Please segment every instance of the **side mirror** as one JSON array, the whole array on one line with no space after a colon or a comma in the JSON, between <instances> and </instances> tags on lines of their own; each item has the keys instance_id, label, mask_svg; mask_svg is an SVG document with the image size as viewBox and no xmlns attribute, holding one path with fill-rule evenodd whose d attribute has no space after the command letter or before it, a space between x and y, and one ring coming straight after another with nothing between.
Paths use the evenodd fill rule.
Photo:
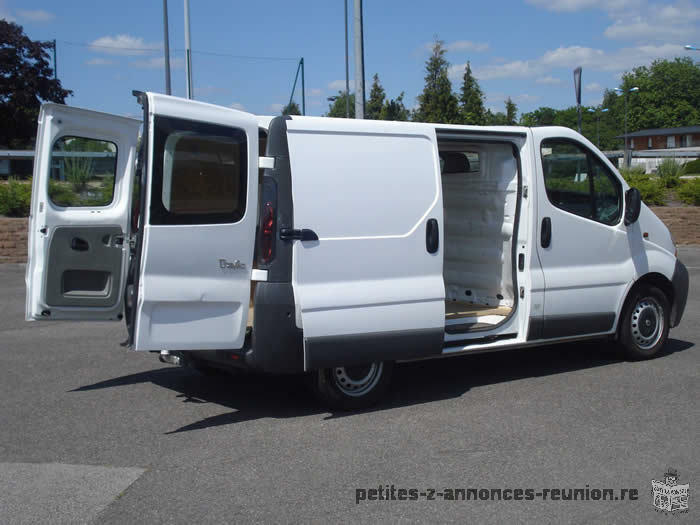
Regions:
<instances>
[{"instance_id":1,"label":"side mirror","mask_svg":"<svg viewBox=\"0 0 700 525\"><path fill-rule=\"evenodd\" d=\"M625 194L625 209L624 224L628 226L635 223L638 219L640 214L642 201L640 191L636 188L630 188Z\"/></svg>"}]
</instances>

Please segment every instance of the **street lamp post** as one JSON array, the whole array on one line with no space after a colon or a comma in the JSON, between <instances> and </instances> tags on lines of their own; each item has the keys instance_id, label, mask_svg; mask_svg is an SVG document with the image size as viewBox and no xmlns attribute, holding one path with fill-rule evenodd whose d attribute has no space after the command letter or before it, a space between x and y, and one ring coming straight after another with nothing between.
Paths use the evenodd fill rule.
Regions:
<instances>
[{"instance_id":1,"label":"street lamp post","mask_svg":"<svg viewBox=\"0 0 700 525\"><path fill-rule=\"evenodd\" d=\"M683 47L687 50L689 50L700 51L700 48L694 45L686 45Z\"/></svg>"},{"instance_id":2,"label":"street lamp post","mask_svg":"<svg viewBox=\"0 0 700 525\"><path fill-rule=\"evenodd\" d=\"M628 97L630 93L637 92L639 91L639 87L633 87L627 90L624 90L620 88L615 88L615 92L619 95L624 93L625 109L624 125L625 147L624 153L625 157L625 165L628 169L630 166L630 156L628 146L628 138L627 134L628 124Z\"/></svg>"},{"instance_id":3,"label":"street lamp post","mask_svg":"<svg viewBox=\"0 0 700 525\"><path fill-rule=\"evenodd\" d=\"M594 109L595 108L588 108L588 111L592 113L596 114L596 123L597 121L596 130L597 141L596 144L599 148L600 146L600 142L599 129L600 121L602 113L608 112L610 110L607 108L602 109L598 108Z\"/></svg>"}]
</instances>

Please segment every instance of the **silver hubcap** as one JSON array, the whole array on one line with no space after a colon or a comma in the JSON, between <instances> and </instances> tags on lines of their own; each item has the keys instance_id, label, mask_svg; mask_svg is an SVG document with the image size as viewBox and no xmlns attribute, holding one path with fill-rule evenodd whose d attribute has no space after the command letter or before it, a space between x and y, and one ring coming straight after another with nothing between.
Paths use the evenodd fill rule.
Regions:
<instances>
[{"instance_id":1,"label":"silver hubcap","mask_svg":"<svg viewBox=\"0 0 700 525\"><path fill-rule=\"evenodd\" d=\"M381 377L383 369L383 362L363 366L351 367L337 367L332 369L332 374L336 385L340 391L349 396L358 397L364 395L373 389L379 381Z\"/></svg>"},{"instance_id":2,"label":"silver hubcap","mask_svg":"<svg viewBox=\"0 0 700 525\"><path fill-rule=\"evenodd\" d=\"M640 300L635 307L631 317L631 332L636 344L643 349L647 349L651 348L657 344L661 338L664 328L664 320L663 309L655 299L648 297Z\"/></svg>"}]
</instances>

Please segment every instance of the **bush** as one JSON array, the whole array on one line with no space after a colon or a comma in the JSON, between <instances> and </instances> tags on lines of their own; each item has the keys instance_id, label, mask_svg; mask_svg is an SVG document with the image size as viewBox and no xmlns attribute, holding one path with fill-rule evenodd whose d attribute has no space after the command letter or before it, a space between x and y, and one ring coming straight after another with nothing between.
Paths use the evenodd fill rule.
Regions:
<instances>
[{"instance_id":1,"label":"bush","mask_svg":"<svg viewBox=\"0 0 700 525\"><path fill-rule=\"evenodd\" d=\"M637 169L627 170L622 170L621 173L626 181L631 187L635 187L640 191L641 197L645 204L650 205L665 205L666 188L664 184L659 178L650 176L643 173L643 168L641 175Z\"/></svg>"},{"instance_id":2,"label":"bush","mask_svg":"<svg viewBox=\"0 0 700 525\"><path fill-rule=\"evenodd\" d=\"M680 178L685 172L685 166L678 163L672 158L665 158L659 165L657 169L657 173L666 188L672 188L678 186L680 183Z\"/></svg>"},{"instance_id":3,"label":"bush","mask_svg":"<svg viewBox=\"0 0 700 525\"><path fill-rule=\"evenodd\" d=\"M695 159L695 160L688 162L684 165L686 175L687 174L700 174L700 159Z\"/></svg>"},{"instance_id":4,"label":"bush","mask_svg":"<svg viewBox=\"0 0 700 525\"><path fill-rule=\"evenodd\" d=\"M624 179L627 180L629 177L646 176L645 167L637 165L639 166L635 166L628 168L622 168L619 170Z\"/></svg>"},{"instance_id":5,"label":"bush","mask_svg":"<svg viewBox=\"0 0 700 525\"><path fill-rule=\"evenodd\" d=\"M14 217L25 217L29 215L31 200L31 181L27 182L20 182L14 178L9 178L7 184L0 184L0 215L4 215Z\"/></svg>"},{"instance_id":6,"label":"bush","mask_svg":"<svg viewBox=\"0 0 700 525\"><path fill-rule=\"evenodd\" d=\"M69 185L50 179L49 182L49 188L48 192L50 198L53 203L59 206L72 206L76 200L76 195Z\"/></svg>"},{"instance_id":7,"label":"bush","mask_svg":"<svg viewBox=\"0 0 700 525\"><path fill-rule=\"evenodd\" d=\"M64 159L64 166L66 178L73 186L74 191L78 193L84 190L92 177L93 173L92 159L84 157L69 157Z\"/></svg>"},{"instance_id":8,"label":"bush","mask_svg":"<svg viewBox=\"0 0 700 525\"><path fill-rule=\"evenodd\" d=\"M687 181L683 181L676 191L680 200L687 204L698 206L700 206L700 178L696 178Z\"/></svg>"}]
</instances>

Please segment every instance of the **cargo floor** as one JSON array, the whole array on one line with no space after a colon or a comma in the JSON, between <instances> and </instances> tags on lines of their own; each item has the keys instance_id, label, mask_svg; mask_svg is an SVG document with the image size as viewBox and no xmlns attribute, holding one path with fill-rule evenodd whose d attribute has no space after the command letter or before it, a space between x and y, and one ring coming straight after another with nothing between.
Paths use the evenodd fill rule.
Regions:
<instances>
[{"instance_id":1,"label":"cargo floor","mask_svg":"<svg viewBox=\"0 0 700 525\"><path fill-rule=\"evenodd\" d=\"M457 319L461 318L494 315L507 316L511 311L511 307L503 306L483 305L474 303L462 302L451 300L445 300L445 319Z\"/></svg>"}]
</instances>

